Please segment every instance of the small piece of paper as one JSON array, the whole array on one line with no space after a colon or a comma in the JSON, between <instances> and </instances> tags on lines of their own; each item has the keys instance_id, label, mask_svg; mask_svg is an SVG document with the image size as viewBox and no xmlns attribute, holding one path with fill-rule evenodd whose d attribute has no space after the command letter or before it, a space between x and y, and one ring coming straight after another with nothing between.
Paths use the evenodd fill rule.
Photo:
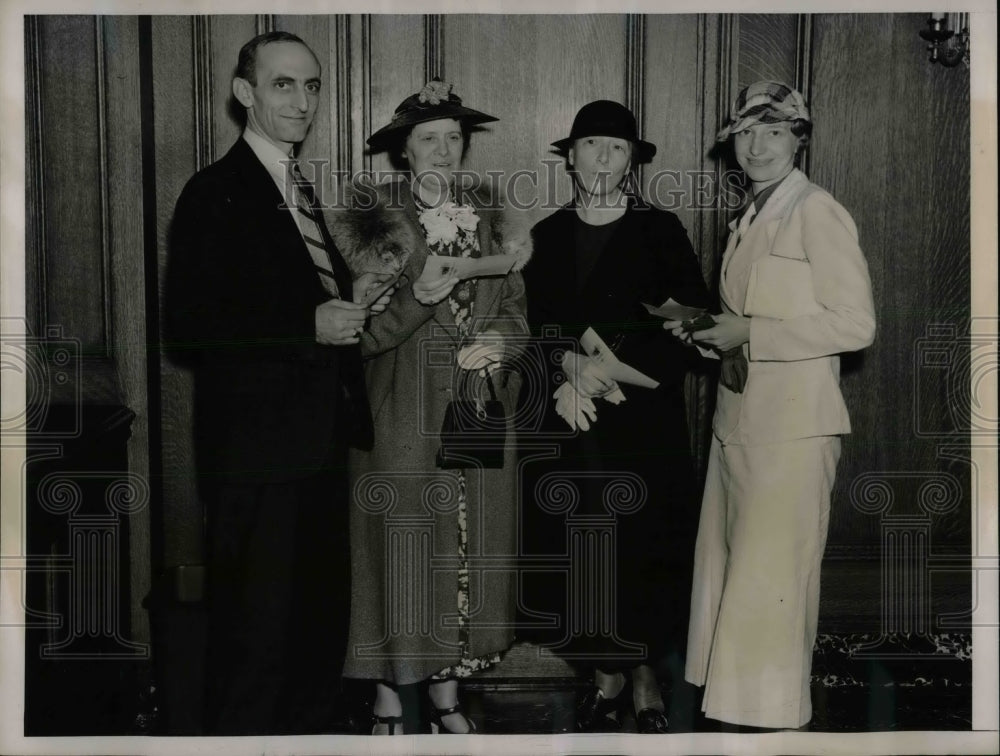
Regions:
<instances>
[{"instance_id":1,"label":"small piece of paper","mask_svg":"<svg viewBox=\"0 0 1000 756\"><path fill-rule=\"evenodd\" d=\"M606 374L613 380L633 385L654 389L659 386L659 382L649 377L632 367L620 361L606 344L591 327L580 337L580 343L586 355L593 359Z\"/></svg>"},{"instance_id":2,"label":"small piece of paper","mask_svg":"<svg viewBox=\"0 0 1000 756\"><path fill-rule=\"evenodd\" d=\"M478 258L464 257L454 257L439 255L427 255L422 275L432 276L438 278L453 274L461 280L508 274L514 266L518 259L516 255L502 254L498 255L490 255Z\"/></svg>"},{"instance_id":3,"label":"small piece of paper","mask_svg":"<svg viewBox=\"0 0 1000 756\"><path fill-rule=\"evenodd\" d=\"M654 307L643 302L643 307L652 315L668 320L685 321L690 321L707 312L704 308L699 308L682 305L671 298L667 298L669 299L658 307Z\"/></svg>"}]
</instances>

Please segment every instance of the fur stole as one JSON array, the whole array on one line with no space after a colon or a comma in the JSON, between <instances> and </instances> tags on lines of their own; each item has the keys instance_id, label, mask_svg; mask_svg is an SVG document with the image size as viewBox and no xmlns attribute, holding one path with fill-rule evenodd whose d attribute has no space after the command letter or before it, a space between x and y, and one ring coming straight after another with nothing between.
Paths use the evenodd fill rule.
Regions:
<instances>
[{"instance_id":1,"label":"fur stole","mask_svg":"<svg viewBox=\"0 0 1000 756\"><path fill-rule=\"evenodd\" d=\"M327 211L326 217L332 236L354 277L366 272L395 273L404 266L413 250L423 243L423 230L403 209L387 207L392 199L398 206L400 191L409 191L408 186L382 187L355 189L347 193L345 206ZM505 206L500 209L485 209L485 202L474 196L472 200L481 224L489 223L489 235L493 242L495 253L513 254L519 258L513 269L518 272L527 263L532 253L531 228L527 213L510 209Z\"/></svg>"}]
</instances>

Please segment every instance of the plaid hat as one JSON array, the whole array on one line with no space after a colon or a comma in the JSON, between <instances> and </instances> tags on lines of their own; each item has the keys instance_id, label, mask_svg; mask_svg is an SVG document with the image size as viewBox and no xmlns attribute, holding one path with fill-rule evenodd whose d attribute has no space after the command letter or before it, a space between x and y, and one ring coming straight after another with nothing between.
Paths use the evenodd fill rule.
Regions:
<instances>
[{"instance_id":1,"label":"plaid hat","mask_svg":"<svg viewBox=\"0 0 1000 756\"><path fill-rule=\"evenodd\" d=\"M773 123L799 119L811 121L802 93L779 82L765 80L752 83L739 92L732 106L729 124L720 130L717 135L717 141L724 142L733 134L759 123Z\"/></svg>"},{"instance_id":2,"label":"plaid hat","mask_svg":"<svg viewBox=\"0 0 1000 756\"><path fill-rule=\"evenodd\" d=\"M402 129L408 130L420 123L442 119L451 119L463 121L469 126L495 121L500 119L464 106L461 98L452 91L453 85L442 81L436 77L423 87L421 91L408 97L396 108L390 123L378 130L367 139L367 143L374 149L385 149Z\"/></svg>"}]
</instances>

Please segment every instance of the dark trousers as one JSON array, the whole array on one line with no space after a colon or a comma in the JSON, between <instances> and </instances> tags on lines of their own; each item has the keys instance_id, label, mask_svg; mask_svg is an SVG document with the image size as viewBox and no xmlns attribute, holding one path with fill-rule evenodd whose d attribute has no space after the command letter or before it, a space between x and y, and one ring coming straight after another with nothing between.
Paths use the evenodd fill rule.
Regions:
<instances>
[{"instance_id":1,"label":"dark trousers","mask_svg":"<svg viewBox=\"0 0 1000 756\"><path fill-rule=\"evenodd\" d=\"M340 468L297 481L258 485L226 484L218 487L209 506L209 581L210 623L207 671L207 731L220 735L325 732L336 717L342 666L346 647L350 599L350 571L348 529L347 472Z\"/></svg>"}]
</instances>

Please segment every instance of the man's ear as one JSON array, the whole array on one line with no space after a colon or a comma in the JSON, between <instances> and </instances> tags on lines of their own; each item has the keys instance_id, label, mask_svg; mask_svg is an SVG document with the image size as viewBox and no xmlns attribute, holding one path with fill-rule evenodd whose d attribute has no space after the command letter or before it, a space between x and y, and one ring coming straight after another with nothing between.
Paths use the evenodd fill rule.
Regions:
<instances>
[{"instance_id":1,"label":"man's ear","mask_svg":"<svg viewBox=\"0 0 1000 756\"><path fill-rule=\"evenodd\" d=\"M575 157L574 148L570 147L567 151L567 162L569 167L575 167Z\"/></svg>"},{"instance_id":2,"label":"man's ear","mask_svg":"<svg viewBox=\"0 0 1000 756\"><path fill-rule=\"evenodd\" d=\"M238 77L234 77L232 84L232 91L235 98L243 107L250 108L253 103L252 91L253 87L248 80Z\"/></svg>"}]
</instances>

